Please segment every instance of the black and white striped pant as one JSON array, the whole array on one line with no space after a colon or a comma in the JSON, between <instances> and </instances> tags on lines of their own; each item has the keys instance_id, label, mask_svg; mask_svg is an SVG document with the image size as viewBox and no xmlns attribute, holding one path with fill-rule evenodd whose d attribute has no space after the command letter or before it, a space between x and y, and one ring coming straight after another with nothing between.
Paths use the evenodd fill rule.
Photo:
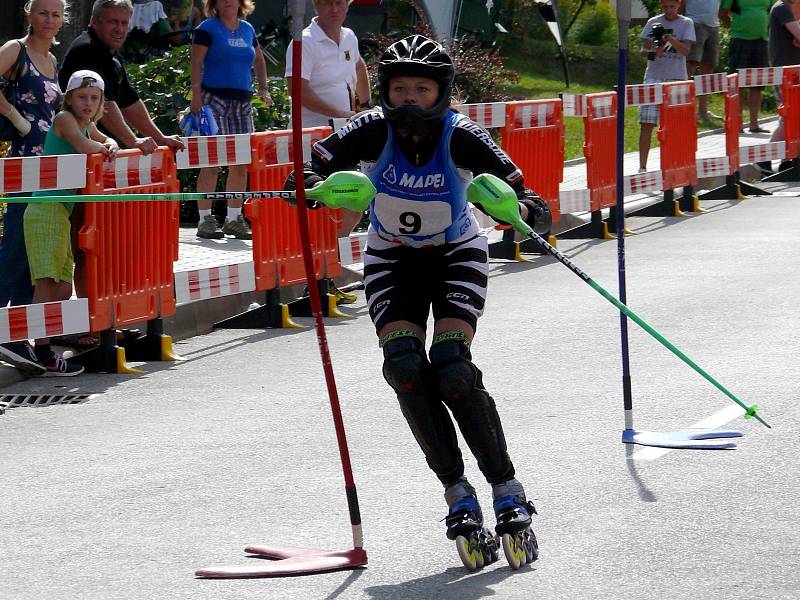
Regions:
<instances>
[{"instance_id":1,"label":"black and white striped pant","mask_svg":"<svg viewBox=\"0 0 800 600\"><path fill-rule=\"evenodd\" d=\"M364 277L369 313L378 333L388 323L402 320L412 322L425 330L431 307L435 321L444 318L464 319L474 329L484 309L488 277L488 239L483 236L476 236L461 242L421 248L392 244L381 239L373 233L369 236L364 261Z\"/></svg>"}]
</instances>

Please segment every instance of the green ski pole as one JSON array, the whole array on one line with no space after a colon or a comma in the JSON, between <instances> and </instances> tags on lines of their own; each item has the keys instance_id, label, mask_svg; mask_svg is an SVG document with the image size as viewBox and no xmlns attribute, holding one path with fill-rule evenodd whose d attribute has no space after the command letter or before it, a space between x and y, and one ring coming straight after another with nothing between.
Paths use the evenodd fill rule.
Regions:
<instances>
[{"instance_id":1,"label":"green ski pole","mask_svg":"<svg viewBox=\"0 0 800 600\"><path fill-rule=\"evenodd\" d=\"M745 410L744 419L754 418L768 428L772 427L757 414L757 405L748 406L651 326L609 292L604 289L569 259L540 236L526 223L522 220L519 212L517 196L509 185L494 175L482 174L474 178L467 190L468 200L474 204L480 204L493 218L510 224L517 230L539 243L545 250L579 277L674 354L738 405Z\"/></svg>"}]
</instances>

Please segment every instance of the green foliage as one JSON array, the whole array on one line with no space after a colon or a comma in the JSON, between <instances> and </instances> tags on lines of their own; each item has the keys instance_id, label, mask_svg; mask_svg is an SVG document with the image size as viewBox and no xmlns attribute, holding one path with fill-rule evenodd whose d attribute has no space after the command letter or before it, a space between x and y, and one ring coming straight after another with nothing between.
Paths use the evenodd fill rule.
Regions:
<instances>
[{"instance_id":1,"label":"green foliage","mask_svg":"<svg viewBox=\"0 0 800 600\"><path fill-rule=\"evenodd\" d=\"M168 50L162 57L152 59L141 65L127 64L126 68L131 84L145 103L151 116L160 130L166 134L179 133L178 127L179 113L189 105L191 97L190 46L185 45ZM284 79L268 81L274 105L267 106L256 96L253 100L255 129L259 131L287 128L289 120L289 101Z\"/></svg>"},{"instance_id":2,"label":"green foliage","mask_svg":"<svg viewBox=\"0 0 800 600\"><path fill-rule=\"evenodd\" d=\"M474 103L510 100L508 88L517 81L516 73L505 68L503 64L503 59L498 49L481 44L474 36L465 35L449 43L449 51L454 63L456 74L454 86L454 97L464 103ZM414 19L406 19L403 25L388 35L368 34L363 39L365 47L364 56L372 81L377 81L377 70L380 57L385 49L392 43L414 33L434 37L431 27L423 18L424 13L415 0L399 0L400 8L406 11L415 11L419 18L414 25L408 26ZM379 93L376 86L375 94Z\"/></svg>"},{"instance_id":3,"label":"green foliage","mask_svg":"<svg viewBox=\"0 0 800 600\"><path fill-rule=\"evenodd\" d=\"M583 10L574 25L574 34L570 31L570 38L575 43L598 46L614 46L617 42L617 25L615 12L609 0L600 0L595 3L593 10Z\"/></svg>"}]
</instances>

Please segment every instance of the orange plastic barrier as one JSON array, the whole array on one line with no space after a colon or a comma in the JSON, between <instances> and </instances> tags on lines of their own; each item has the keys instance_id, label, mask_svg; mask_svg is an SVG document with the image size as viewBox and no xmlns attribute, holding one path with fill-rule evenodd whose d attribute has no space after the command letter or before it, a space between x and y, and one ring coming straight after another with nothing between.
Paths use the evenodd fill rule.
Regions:
<instances>
[{"instance_id":1,"label":"orange plastic barrier","mask_svg":"<svg viewBox=\"0 0 800 600\"><path fill-rule=\"evenodd\" d=\"M515 102L511 102L506 105L506 125L501 131L501 146L522 171L525 178L526 186L536 191L547 203L551 211L554 223L560 218L559 186L563 178L564 156L564 126L561 100L527 100Z\"/></svg>"},{"instance_id":2,"label":"orange plastic barrier","mask_svg":"<svg viewBox=\"0 0 800 600\"><path fill-rule=\"evenodd\" d=\"M695 98L694 83L689 81L663 83L663 102L660 107L660 124L657 134L660 146L663 187L665 191L684 186L697 184L696 154L697 150L697 127L695 113Z\"/></svg>"},{"instance_id":3,"label":"orange plastic barrier","mask_svg":"<svg viewBox=\"0 0 800 600\"><path fill-rule=\"evenodd\" d=\"M614 205L616 201L616 136L617 118L616 114L617 100L615 91L587 95L587 113L584 119L585 138L583 151L586 158L587 184L590 194L590 211L597 211Z\"/></svg>"},{"instance_id":4,"label":"orange plastic barrier","mask_svg":"<svg viewBox=\"0 0 800 600\"><path fill-rule=\"evenodd\" d=\"M785 66L783 70L783 79L780 87L782 99L781 104L778 108L778 112L783 119L786 156L787 160L798 158L800 147L800 66Z\"/></svg>"},{"instance_id":5,"label":"orange plastic barrier","mask_svg":"<svg viewBox=\"0 0 800 600\"><path fill-rule=\"evenodd\" d=\"M305 282L305 273L296 208L281 200L251 200L245 204L245 214L251 220L253 235L253 252L257 290L265 290ZM272 131L253 134L251 138L252 160L248 167L251 191L280 190L293 167L292 162L294 149L290 131ZM336 224L340 217L340 211L325 208L309 212L309 222L316 279L339 276L340 270ZM325 138L333 131L328 127L303 129L304 147Z\"/></svg>"},{"instance_id":6,"label":"orange plastic barrier","mask_svg":"<svg viewBox=\"0 0 800 600\"><path fill-rule=\"evenodd\" d=\"M84 222L79 234L79 245L86 253L86 270L91 331L96 332L174 314L176 305L173 283L173 263L178 256L179 207L177 201L157 202L86 203ZM89 194L177 193L180 189L173 153L164 147L145 157L139 150L123 150L113 162L105 161L101 154L87 156L87 184L82 193Z\"/></svg>"},{"instance_id":7,"label":"orange plastic barrier","mask_svg":"<svg viewBox=\"0 0 800 600\"><path fill-rule=\"evenodd\" d=\"M729 160L729 174L737 173L740 165L739 136L742 122L740 108L740 97L738 83L738 74L729 74L727 77L727 90L724 96L724 126L726 138L725 149L726 147L726 155Z\"/></svg>"}]
</instances>

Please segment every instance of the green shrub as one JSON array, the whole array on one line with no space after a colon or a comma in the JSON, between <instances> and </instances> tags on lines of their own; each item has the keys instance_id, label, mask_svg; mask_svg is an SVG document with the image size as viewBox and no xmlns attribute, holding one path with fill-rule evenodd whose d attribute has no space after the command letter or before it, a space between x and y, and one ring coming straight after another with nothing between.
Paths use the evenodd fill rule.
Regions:
<instances>
[{"instance_id":1,"label":"green shrub","mask_svg":"<svg viewBox=\"0 0 800 600\"><path fill-rule=\"evenodd\" d=\"M189 105L191 96L190 45L185 45L168 50L162 57L152 59L141 65L127 64L126 68L131 84L145 103L151 116L159 128L166 134L179 133L178 127L179 113ZM269 87L273 100L273 106L267 106L256 96L253 100L255 130L261 131L287 128L289 120L289 99L283 78L269 81Z\"/></svg>"},{"instance_id":2,"label":"green shrub","mask_svg":"<svg viewBox=\"0 0 800 600\"><path fill-rule=\"evenodd\" d=\"M599 46L614 46L617 42L617 31L615 11L609 0L598 0L592 10L583 10L575 23L574 28L569 35L570 41L580 44Z\"/></svg>"},{"instance_id":3,"label":"green shrub","mask_svg":"<svg viewBox=\"0 0 800 600\"><path fill-rule=\"evenodd\" d=\"M497 48L482 45L475 37L465 35L449 43L448 49L454 63L456 74L454 85L454 96L459 102L475 103L510 100L507 88L517 80L516 72L504 68L502 56ZM377 70L380 57L385 49L392 43L409 35L416 34L435 37L429 24L422 18L423 12L415 0L400 0L400 4L416 11L420 17L414 26L406 25L394 31L389 35L367 34L363 40L365 48L364 55L372 81L377 83ZM374 96L378 93L377 86L374 86ZM412 22L407 18L406 23Z\"/></svg>"}]
</instances>

